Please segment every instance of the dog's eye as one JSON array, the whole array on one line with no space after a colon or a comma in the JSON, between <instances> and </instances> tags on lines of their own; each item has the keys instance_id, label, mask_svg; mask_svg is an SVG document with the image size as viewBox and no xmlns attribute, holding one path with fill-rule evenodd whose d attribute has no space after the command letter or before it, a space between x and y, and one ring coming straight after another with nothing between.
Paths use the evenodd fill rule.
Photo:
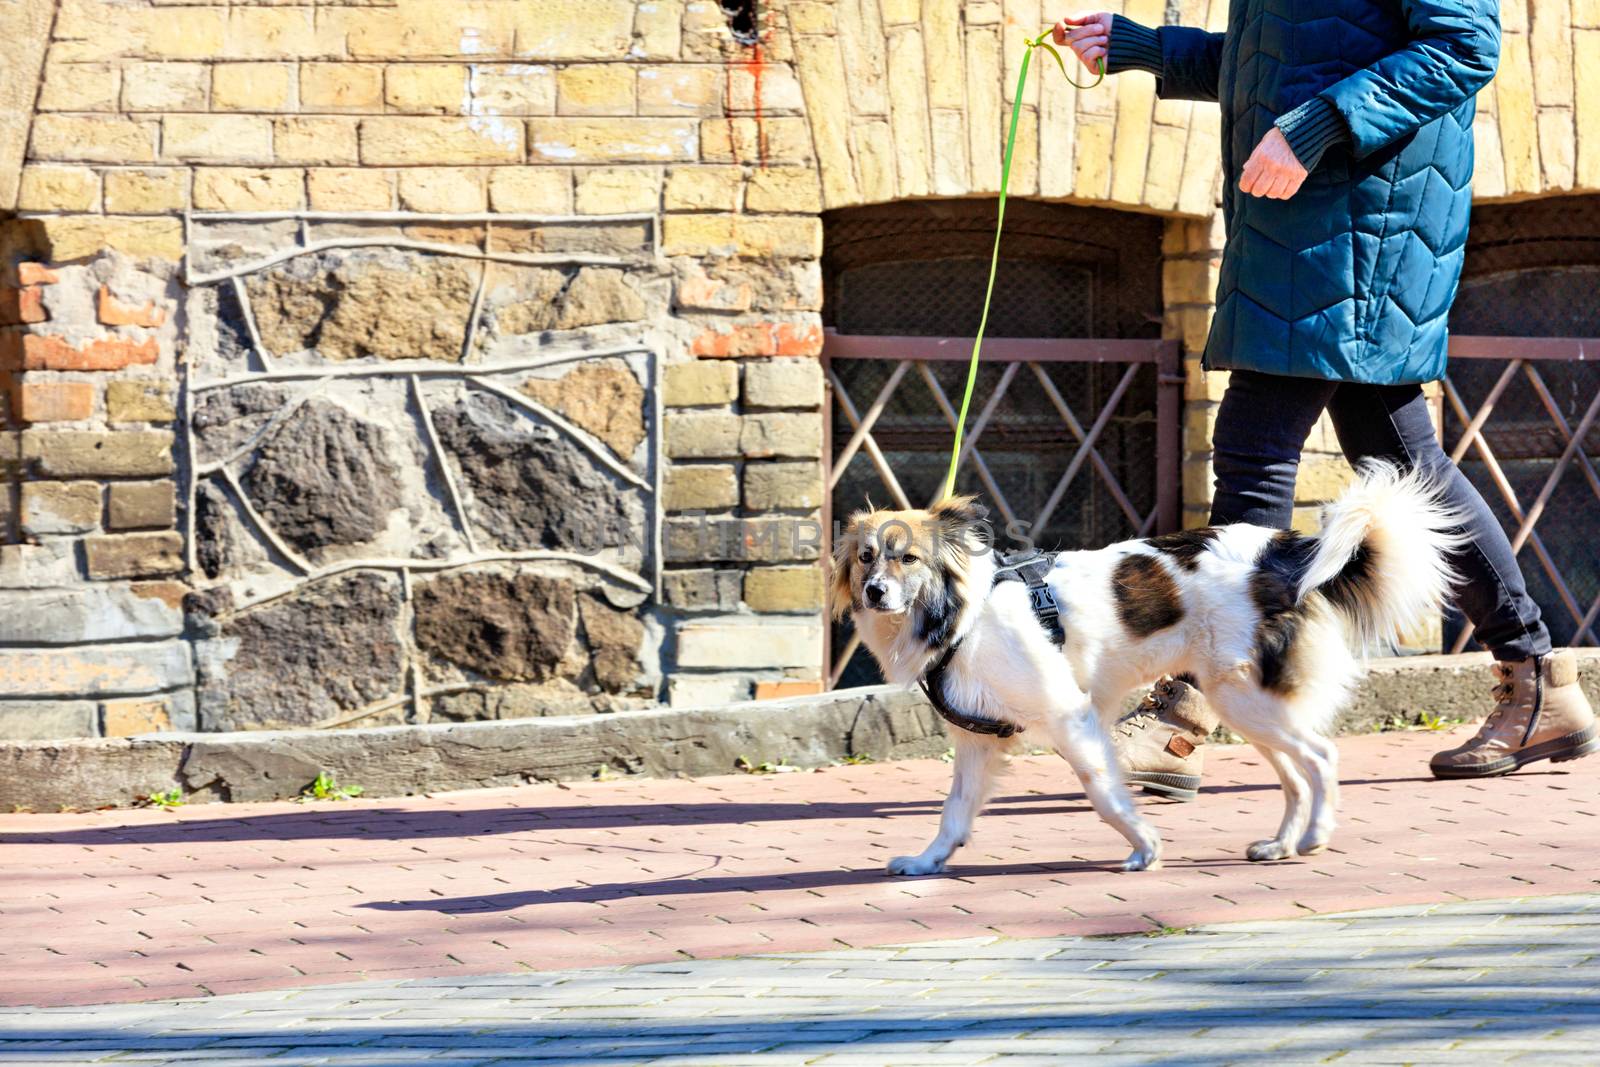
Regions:
<instances>
[{"instance_id":1,"label":"dog's eye","mask_svg":"<svg viewBox=\"0 0 1600 1067\"><path fill-rule=\"evenodd\" d=\"M870 564L873 559L873 553L869 550L865 550L860 553L858 558L861 563L866 564Z\"/></svg>"},{"instance_id":2,"label":"dog's eye","mask_svg":"<svg viewBox=\"0 0 1600 1067\"><path fill-rule=\"evenodd\" d=\"M918 557L912 554L908 553L901 556L901 561L903 565L909 566L917 564L919 561Z\"/></svg>"}]
</instances>

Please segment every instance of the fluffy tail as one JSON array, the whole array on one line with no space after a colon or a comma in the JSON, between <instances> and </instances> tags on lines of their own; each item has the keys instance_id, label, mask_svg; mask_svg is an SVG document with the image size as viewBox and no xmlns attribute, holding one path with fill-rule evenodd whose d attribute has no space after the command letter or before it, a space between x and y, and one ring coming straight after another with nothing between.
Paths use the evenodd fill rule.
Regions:
<instances>
[{"instance_id":1,"label":"fluffy tail","mask_svg":"<svg viewBox=\"0 0 1600 1067\"><path fill-rule=\"evenodd\" d=\"M1353 644L1360 649L1393 641L1397 634L1413 630L1439 611L1457 577L1448 562L1448 555L1467 540L1461 531L1463 517L1444 504L1438 479L1419 471L1402 474L1393 464L1369 460L1360 466L1356 483L1325 510L1318 543L1297 590L1300 601L1315 593L1321 594L1345 621Z\"/></svg>"}]
</instances>

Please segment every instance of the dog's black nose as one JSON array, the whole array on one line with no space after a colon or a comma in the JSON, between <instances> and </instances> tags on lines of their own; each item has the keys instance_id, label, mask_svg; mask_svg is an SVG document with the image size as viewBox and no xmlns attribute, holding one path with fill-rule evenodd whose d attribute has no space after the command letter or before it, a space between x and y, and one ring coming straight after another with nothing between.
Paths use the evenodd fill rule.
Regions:
<instances>
[{"instance_id":1,"label":"dog's black nose","mask_svg":"<svg viewBox=\"0 0 1600 1067\"><path fill-rule=\"evenodd\" d=\"M875 583L865 585L864 592L868 603L875 606L881 603L885 595L886 589L883 585Z\"/></svg>"}]
</instances>

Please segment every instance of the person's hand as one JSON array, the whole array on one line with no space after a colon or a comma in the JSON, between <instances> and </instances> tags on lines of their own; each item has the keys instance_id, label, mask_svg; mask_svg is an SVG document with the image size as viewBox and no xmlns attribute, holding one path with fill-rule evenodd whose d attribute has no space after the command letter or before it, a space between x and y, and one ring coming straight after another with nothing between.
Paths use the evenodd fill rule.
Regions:
<instances>
[{"instance_id":1,"label":"person's hand","mask_svg":"<svg viewBox=\"0 0 1600 1067\"><path fill-rule=\"evenodd\" d=\"M1299 190L1308 173L1294 154L1279 128L1274 125L1262 139L1245 164L1239 183L1240 191L1250 195L1273 199L1289 199Z\"/></svg>"},{"instance_id":2,"label":"person's hand","mask_svg":"<svg viewBox=\"0 0 1600 1067\"><path fill-rule=\"evenodd\" d=\"M1057 22L1053 29L1053 40L1056 45L1069 45L1079 59L1090 71L1098 73L1097 62L1107 57L1112 16L1108 11L1066 17Z\"/></svg>"}]
</instances>

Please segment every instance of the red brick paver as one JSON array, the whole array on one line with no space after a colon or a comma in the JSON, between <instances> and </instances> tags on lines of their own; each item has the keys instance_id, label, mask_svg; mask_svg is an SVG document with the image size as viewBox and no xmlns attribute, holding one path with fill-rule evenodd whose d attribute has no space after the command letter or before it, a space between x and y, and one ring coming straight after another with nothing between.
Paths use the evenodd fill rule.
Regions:
<instances>
[{"instance_id":1,"label":"red brick paver","mask_svg":"<svg viewBox=\"0 0 1600 1067\"><path fill-rule=\"evenodd\" d=\"M502 973L778 951L791 952L992 934L1031 936L1096 934L1392 905L1592 891L1600 884L1600 761L1534 769L1489 783L1436 782L1426 777L1426 755L1450 742L1448 734L1394 734L1341 740L1345 802L1335 848L1321 857L1263 866L1241 860L1244 845L1275 830L1282 800L1270 771L1248 747L1213 749L1206 790L1196 804L1147 803L1167 843L1164 869L1129 875L1114 870L1127 846L1087 808L1066 765L1052 756L1020 757L950 875L923 880L890 879L880 872L889 856L919 850L933 832L950 768L936 761L841 767L813 773L538 786L386 801L195 806L173 814L152 811L0 816L0 1003L58 1005L143 1000L378 978Z\"/></svg>"}]
</instances>

